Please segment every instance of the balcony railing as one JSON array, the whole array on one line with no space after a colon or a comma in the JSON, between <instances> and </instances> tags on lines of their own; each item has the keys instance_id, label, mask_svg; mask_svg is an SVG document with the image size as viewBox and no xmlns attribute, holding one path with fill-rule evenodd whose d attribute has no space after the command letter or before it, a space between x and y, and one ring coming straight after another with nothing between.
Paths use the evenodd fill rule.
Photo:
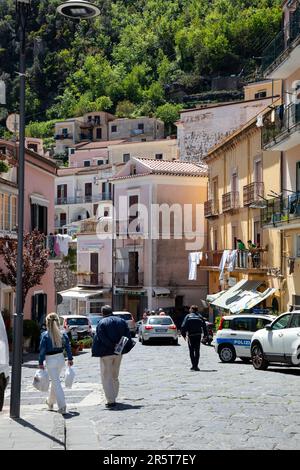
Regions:
<instances>
[{"instance_id":1,"label":"balcony railing","mask_svg":"<svg viewBox=\"0 0 300 470\"><path fill-rule=\"evenodd\" d=\"M300 9L299 6L291 16L291 20L274 38L264 50L262 56L262 71L264 74L272 64L276 67L281 61L285 56L283 53L291 49L295 40L299 38L300 34Z\"/></svg>"},{"instance_id":2,"label":"balcony railing","mask_svg":"<svg viewBox=\"0 0 300 470\"><path fill-rule=\"evenodd\" d=\"M300 104L291 103L290 105L286 107L280 106L275 109L275 114L271 110L264 118L264 125L262 129L262 147L266 149L267 148L276 145L280 143L288 137L290 133L297 129L300 122Z\"/></svg>"},{"instance_id":3,"label":"balcony railing","mask_svg":"<svg viewBox=\"0 0 300 470\"><path fill-rule=\"evenodd\" d=\"M291 195L284 198L276 198L266 201L266 207L261 210L261 220L262 226L272 226L276 227L291 223L294 219L300 219L300 192L296 193Z\"/></svg>"},{"instance_id":4,"label":"balcony railing","mask_svg":"<svg viewBox=\"0 0 300 470\"><path fill-rule=\"evenodd\" d=\"M77 285L80 286L103 286L103 273L81 273L77 274Z\"/></svg>"},{"instance_id":5,"label":"balcony railing","mask_svg":"<svg viewBox=\"0 0 300 470\"><path fill-rule=\"evenodd\" d=\"M144 280L144 273L140 272L132 271L134 272L122 273L116 273L115 276L115 285L118 286L125 286L129 287L143 286Z\"/></svg>"},{"instance_id":6,"label":"balcony railing","mask_svg":"<svg viewBox=\"0 0 300 470\"><path fill-rule=\"evenodd\" d=\"M204 214L206 218L213 217L215 217L219 215L219 205L217 200L214 200L213 199L206 201L204 204Z\"/></svg>"},{"instance_id":7,"label":"balcony railing","mask_svg":"<svg viewBox=\"0 0 300 470\"><path fill-rule=\"evenodd\" d=\"M235 192L230 192L223 195L222 198L222 211L225 212L235 210L239 208L239 192L233 191Z\"/></svg>"},{"instance_id":8,"label":"balcony railing","mask_svg":"<svg viewBox=\"0 0 300 470\"><path fill-rule=\"evenodd\" d=\"M73 139L73 135L68 133L69 134L56 134L55 136L55 140Z\"/></svg>"},{"instance_id":9,"label":"balcony railing","mask_svg":"<svg viewBox=\"0 0 300 470\"><path fill-rule=\"evenodd\" d=\"M97 227L98 221L94 220L86 220L81 223L80 229L79 233L91 233L95 234L97 230Z\"/></svg>"},{"instance_id":10,"label":"balcony railing","mask_svg":"<svg viewBox=\"0 0 300 470\"><path fill-rule=\"evenodd\" d=\"M243 191L243 200L244 206L248 206L258 201L262 202L262 198L264 195L264 183L262 182L255 182L248 185L244 186Z\"/></svg>"},{"instance_id":11,"label":"balcony railing","mask_svg":"<svg viewBox=\"0 0 300 470\"><path fill-rule=\"evenodd\" d=\"M233 269L232 273L237 270L245 270L268 269L267 262L267 250L258 248L251 250L237 250ZM205 270L209 269L218 270L225 250L220 251L209 251L203 253L202 261L200 263L200 269ZM225 266L225 270L227 270L228 262Z\"/></svg>"},{"instance_id":12,"label":"balcony railing","mask_svg":"<svg viewBox=\"0 0 300 470\"><path fill-rule=\"evenodd\" d=\"M112 196L111 193L101 193L97 195L88 196L68 197L64 197L56 198L55 203L55 205L80 204L89 203L91 203L103 201L110 201Z\"/></svg>"}]
</instances>

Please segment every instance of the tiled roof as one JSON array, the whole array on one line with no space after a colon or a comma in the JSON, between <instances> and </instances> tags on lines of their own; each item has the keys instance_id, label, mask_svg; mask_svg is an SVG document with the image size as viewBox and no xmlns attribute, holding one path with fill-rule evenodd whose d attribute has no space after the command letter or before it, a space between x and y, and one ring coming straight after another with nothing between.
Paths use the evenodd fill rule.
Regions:
<instances>
[{"instance_id":1,"label":"tiled roof","mask_svg":"<svg viewBox=\"0 0 300 470\"><path fill-rule=\"evenodd\" d=\"M145 166L151 170L151 173L157 173L176 174L192 176L207 176L207 169L206 165L198 165L194 163L185 162L178 160L169 161L163 160L158 160L139 157L134 157L134 160L140 162Z\"/></svg>"},{"instance_id":2,"label":"tiled roof","mask_svg":"<svg viewBox=\"0 0 300 470\"><path fill-rule=\"evenodd\" d=\"M79 150L98 149L108 147L108 145L117 145L127 141L124 139L122 140L118 140L112 141L114 140L109 141L89 142L82 142L75 145L75 147L78 151Z\"/></svg>"}]
</instances>

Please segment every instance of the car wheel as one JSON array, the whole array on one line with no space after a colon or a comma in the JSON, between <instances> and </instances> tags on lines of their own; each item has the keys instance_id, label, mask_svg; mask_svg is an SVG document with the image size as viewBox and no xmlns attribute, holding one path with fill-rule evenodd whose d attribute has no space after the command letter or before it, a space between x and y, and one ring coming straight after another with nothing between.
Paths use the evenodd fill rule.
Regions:
<instances>
[{"instance_id":1,"label":"car wheel","mask_svg":"<svg viewBox=\"0 0 300 470\"><path fill-rule=\"evenodd\" d=\"M251 359L252 358L244 357L240 357L241 361L245 363L250 363Z\"/></svg>"},{"instance_id":2,"label":"car wheel","mask_svg":"<svg viewBox=\"0 0 300 470\"><path fill-rule=\"evenodd\" d=\"M142 346L143 345L149 344L148 343L148 341L144 340L143 336L141 339Z\"/></svg>"},{"instance_id":3,"label":"car wheel","mask_svg":"<svg viewBox=\"0 0 300 470\"><path fill-rule=\"evenodd\" d=\"M230 345L222 345L219 350L219 354L220 360L224 363L230 363L234 362L236 358L236 354L234 348Z\"/></svg>"},{"instance_id":4,"label":"car wheel","mask_svg":"<svg viewBox=\"0 0 300 470\"><path fill-rule=\"evenodd\" d=\"M259 344L255 344L252 348L251 351L251 355L253 367L258 370L266 370L268 367L269 363L265 360L262 348Z\"/></svg>"}]
</instances>

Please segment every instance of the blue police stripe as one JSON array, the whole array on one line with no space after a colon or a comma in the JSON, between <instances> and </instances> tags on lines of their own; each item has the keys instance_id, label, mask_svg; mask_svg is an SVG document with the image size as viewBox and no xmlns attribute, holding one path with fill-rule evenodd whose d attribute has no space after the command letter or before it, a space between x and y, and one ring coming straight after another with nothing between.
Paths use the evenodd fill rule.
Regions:
<instances>
[{"instance_id":1,"label":"blue police stripe","mask_svg":"<svg viewBox=\"0 0 300 470\"><path fill-rule=\"evenodd\" d=\"M233 339L229 338L228 339L224 338L217 338L217 342L218 344L227 343L231 344L235 346L242 346L240 347L250 348L251 342L251 340L241 339L237 338Z\"/></svg>"}]
</instances>

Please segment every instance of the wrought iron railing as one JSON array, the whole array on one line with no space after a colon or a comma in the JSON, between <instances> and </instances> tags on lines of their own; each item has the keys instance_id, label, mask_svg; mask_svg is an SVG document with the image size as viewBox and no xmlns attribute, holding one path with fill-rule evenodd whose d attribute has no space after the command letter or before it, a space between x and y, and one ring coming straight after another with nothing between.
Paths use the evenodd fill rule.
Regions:
<instances>
[{"instance_id":1,"label":"wrought iron railing","mask_svg":"<svg viewBox=\"0 0 300 470\"><path fill-rule=\"evenodd\" d=\"M128 273L120 272L115 273L115 285L118 286L131 286L129 287L143 286L144 280L144 274L143 272L129 271Z\"/></svg>"},{"instance_id":2,"label":"wrought iron railing","mask_svg":"<svg viewBox=\"0 0 300 470\"><path fill-rule=\"evenodd\" d=\"M233 261L232 270L234 271L237 269L241 270L264 269L268 269L267 262L267 250L259 248L255 248L250 250L247 249L243 250L235 250L235 256ZM211 268L215 269L219 269L222 258L225 250L218 250L212 251L203 252L202 259L200 263L200 267L202 270ZM225 264L225 270L227 270L229 263L229 258Z\"/></svg>"},{"instance_id":3,"label":"wrought iron railing","mask_svg":"<svg viewBox=\"0 0 300 470\"><path fill-rule=\"evenodd\" d=\"M261 222L262 226L278 226L290 223L292 221L295 219L300 219L300 192L296 192L286 197L276 198L266 201L266 207L261 210Z\"/></svg>"},{"instance_id":4,"label":"wrought iron railing","mask_svg":"<svg viewBox=\"0 0 300 470\"><path fill-rule=\"evenodd\" d=\"M243 187L243 200L244 206L248 206L258 201L262 201L262 197L264 196L264 183L262 182L254 182L250 184Z\"/></svg>"},{"instance_id":5,"label":"wrought iron railing","mask_svg":"<svg viewBox=\"0 0 300 470\"><path fill-rule=\"evenodd\" d=\"M103 286L103 273L78 273L77 276L77 285L80 286Z\"/></svg>"},{"instance_id":6,"label":"wrought iron railing","mask_svg":"<svg viewBox=\"0 0 300 470\"><path fill-rule=\"evenodd\" d=\"M75 197L64 197L56 198L55 203L55 205L78 204L90 203L102 201L107 201L111 200L112 196L111 193L100 193L96 195L81 196Z\"/></svg>"},{"instance_id":7,"label":"wrought iron railing","mask_svg":"<svg viewBox=\"0 0 300 470\"><path fill-rule=\"evenodd\" d=\"M265 115L264 120L264 124L262 128L262 147L265 148L279 143L285 139L292 132L297 128L300 123L300 104L292 103L285 107L279 106Z\"/></svg>"},{"instance_id":8,"label":"wrought iron railing","mask_svg":"<svg viewBox=\"0 0 300 470\"><path fill-rule=\"evenodd\" d=\"M206 218L217 216L219 215L219 207L218 200L211 199L211 200L206 201L204 204L204 214Z\"/></svg>"},{"instance_id":9,"label":"wrought iron railing","mask_svg":"<svg viewBox=\"0 0 300 470\"><path fill-rule=\"evenodd\" d=\"M234 192L230 192L223 195L222 198L222 211L224 212L238 209L240 205L239 202L239 192L235 191Z\"/></svg>"}]
</instances>

